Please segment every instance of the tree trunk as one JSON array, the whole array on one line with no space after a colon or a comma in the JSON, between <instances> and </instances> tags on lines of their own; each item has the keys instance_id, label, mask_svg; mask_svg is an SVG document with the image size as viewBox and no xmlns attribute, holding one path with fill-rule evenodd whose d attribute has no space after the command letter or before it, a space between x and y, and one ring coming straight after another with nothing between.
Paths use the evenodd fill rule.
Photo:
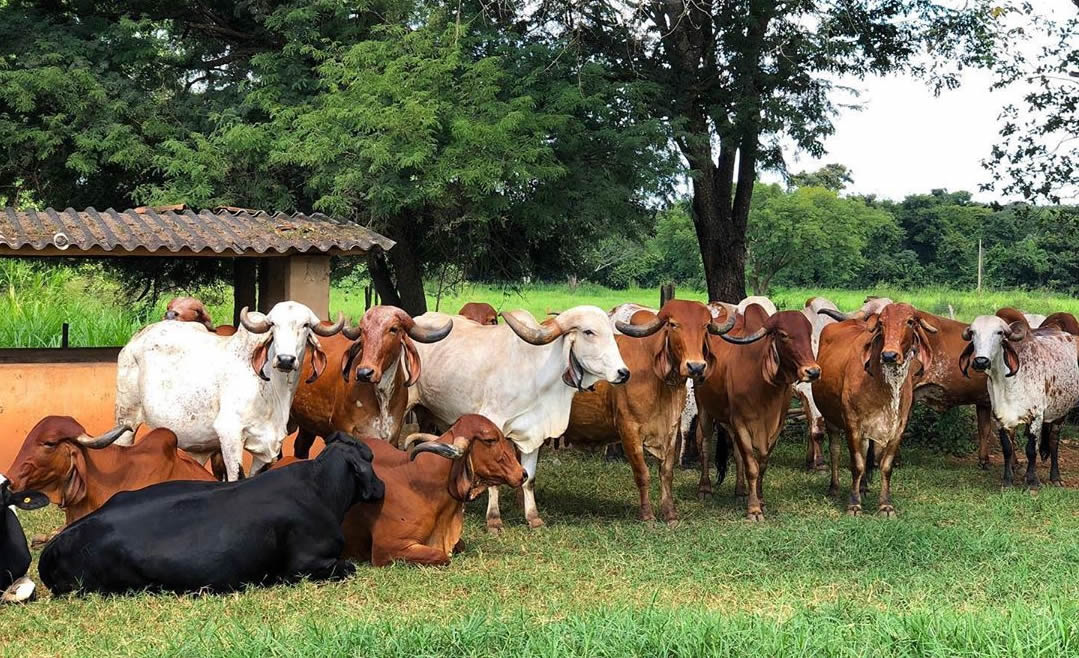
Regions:
<instances>
[{"instance_id":1,"label":"tree trunk","mask_svg":"<svg viewBox=\"0 0 1079 658\"><path fill-rule=\"evenodd\" d=\"M397 243L387 253L379 250L368 255L368 268L382 304L397 306L414 316L424 314L427 310L426 298L424 292L422 273L422 265L414 249L407 229L387 231L388 236Z\"/></svg>"}]
</instances>

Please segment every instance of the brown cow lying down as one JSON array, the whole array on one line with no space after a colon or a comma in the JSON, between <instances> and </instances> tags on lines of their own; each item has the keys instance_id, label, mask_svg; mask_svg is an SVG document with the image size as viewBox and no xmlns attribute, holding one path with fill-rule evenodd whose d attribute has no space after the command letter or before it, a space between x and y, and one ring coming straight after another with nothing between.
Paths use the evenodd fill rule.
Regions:
<instances>
[{"instance_id":1,"label":"brown cow lying down","mask_svg":"<svg viewBox=\"0 0 1079 658\"><path fill-rule=\"evenodd\" d=\"M210 331L222 336L232 336L236 331L235 327L230 325L220 325L215 327L202 301L196 298L187 296L173 298L168 304L163 319L198 323L203 325Z\"/></svg>"},{"instance_id":2,"label":"brown cow lying down","mask_svg":"<svg viewBox=\"0 0 1079 658\"><path fill-rule=\"evenodd\" d=\"M131 446L110 445L121 435L123 427L98 437L88 437L85 428L70 416L47 416L30 431L8 472L14 490L34 489L43 493L64 510L68 525L97 509L117 492L134 490L169 480L214 480L213 476L195 460L177 448L177 436L168 429L156 429Z\"/></svg>"},{"instance_id":3,"label":"brown cow lying down","mask_svg":"<svg viewBox=\"0 0 1079 658\"><path fill-rule=\"evenodd\" d=\"M409 436L410 443L419 437L430 440L413 444L409 452L400 451L383 440L361 439L373 452L375 473L385 484L385 498L377 503L360 503L350 509L343 522L345 541L344 558L370 560L374 566L384 566L396 561L433 565L449 565L451 552L459 545L463 524L464 503L475 499L490 486L508 485L520 488L528 476L515 456L513 445L491 421L480 415L463 415L442 437L421 434Z\"/></svg>"}]
</instances>

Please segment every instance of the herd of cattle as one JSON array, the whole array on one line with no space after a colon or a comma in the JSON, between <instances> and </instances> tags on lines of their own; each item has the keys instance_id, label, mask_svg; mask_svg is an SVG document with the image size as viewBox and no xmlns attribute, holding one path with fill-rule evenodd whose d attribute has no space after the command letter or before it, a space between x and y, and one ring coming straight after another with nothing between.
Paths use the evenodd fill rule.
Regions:
<instances>
[{"instance_id":1,"label":"herd of cattle","mask_svg":"<svg viewBox=\"0 0 1079 658\"><path fill-rule=\"evenodd\" d=\"M880 464L879 514L894 517L890 478L911 406L916 399L940 409L973 404L977 409L980 465L987 468L994 429L1004 453L1004 485L1012 484L1016 427L1028 426L1026 485L1037 487L1036 458L1051 459L1050 480L1059 482L1058 425L1079 399L1079 322L1068 313L1036 318L1008 308L965 324L880 297L847 314L823 298L811 298L801 311L778 311L767 298L748 298L738 305L671 300L658 310L627 303L607 313L594 306L575 306L538 323L524 311L497 313L487 304L469 303L456 315L431 312L414 318L396 307L374 306L357 326L321 321L305 305L283 301L265 314L242 310L239 327L215 326L199 300L173 299L163 320L138 331L117 359L116 428L95 437L71 417L49 416L34 426L1 483L0 584L4 601L25 601L33 596L27 542L14 512L56 503L66 514L66 525L46 543L39 561L39 577L52 592L228 591L250 584L349 576L355 560L445 565L462 549L463 504L488 492L487 528L501 531L498 486L521 487L528 526L543 525L533 492L540 446L559 436L572 444L622 444L639 491L640 519L654 520L645 452L660 460L660 518L672 524L678 519L671 483L680 443L695 439L701 456L700 496L711 495L709 439L720 426L717 463L724 471L729 453L736 457L738 495L745 496L748 520L765 518L764 477L793 396L801 400L809 429L806 464L811 471L823 467L822 438L830 435L831 492L839 493L840 431L847 439L851 480L847 512L860 515L869 471ZM410 411L423 428L442 432L401 435ZM295 456L281 458L284 438L296 430ZM317 436L327 445L315 460L307 457ZM251 456L250 477L244 477L243 452ZM139 427L155 428L136 442Z\"/></svg>"}]
</instances>

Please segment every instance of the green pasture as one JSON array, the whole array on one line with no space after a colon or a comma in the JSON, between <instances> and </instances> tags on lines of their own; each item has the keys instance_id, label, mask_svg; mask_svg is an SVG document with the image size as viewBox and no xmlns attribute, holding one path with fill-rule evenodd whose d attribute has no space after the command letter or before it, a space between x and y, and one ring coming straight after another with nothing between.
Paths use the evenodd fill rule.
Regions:
<instances>
[{"instance_id":1,"label":"green pasture","mask_svg":"<svg viewBox=\"0 0 1079 658\"><path fill-rule=\"evenodd\" d=\"M757 525L746 521L728 480L708 502L696 501L696 472L677 470L675 491L682 519L676 528L636 521L636 494L628 464L574 451L544 451L536 495L547 526L529 531L511 495L504 497L505 532L497 538L484 532L483 498L468 507L464 537L468 548L446 568L360 566L353 580L329 584L304 583L221 596L140 596L49 599L48 595L28 606L0 608L0 654L14 656L204 656L705 656L1062 656L1079 654L1079 495L1075 490L1045 487L1035 496L1019 488L1001 493L998 471L982 472L969 462L911 446L894 478L898 518L846 517L842 501L826 496L827 475L802 473L800 435L795 429L785 435L766 482L769 519ZM28 535L48 531L62 522L60 512L21 513ZM653 494L658 497L657 470L653 469Z\"/></svg>"}]
</instances>

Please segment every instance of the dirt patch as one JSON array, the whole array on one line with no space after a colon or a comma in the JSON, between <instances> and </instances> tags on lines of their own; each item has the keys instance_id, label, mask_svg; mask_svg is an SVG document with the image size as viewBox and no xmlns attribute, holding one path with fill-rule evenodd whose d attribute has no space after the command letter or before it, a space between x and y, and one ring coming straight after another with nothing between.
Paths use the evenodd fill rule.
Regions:
<instances>
[{"instance_id":1,"label":"dirt patch","mask_svg":"<svg viewBox=\"0 0 1079 658\"><path fill-rule=\"evenodd\" d=\"M1059 466L1064 488L1079 489L1079 441L1068 439L1061 439L1059 449ZM1003 467L1003 456L997 443L990 455L991 470L998 471ZM1049 460L1042 461L1039 455L1037 467L1038 476L1041 481L1047 483L1049 478ZM977 469L978 457L975 452L967 456L951 458L957 463ZM1016 475L1020 480L1026 467L1026 457L1022 451L1025 445L1025 434L1020 443L1020 452L1017 456L1019 470Z\"/></svg>"}]
</instances>

